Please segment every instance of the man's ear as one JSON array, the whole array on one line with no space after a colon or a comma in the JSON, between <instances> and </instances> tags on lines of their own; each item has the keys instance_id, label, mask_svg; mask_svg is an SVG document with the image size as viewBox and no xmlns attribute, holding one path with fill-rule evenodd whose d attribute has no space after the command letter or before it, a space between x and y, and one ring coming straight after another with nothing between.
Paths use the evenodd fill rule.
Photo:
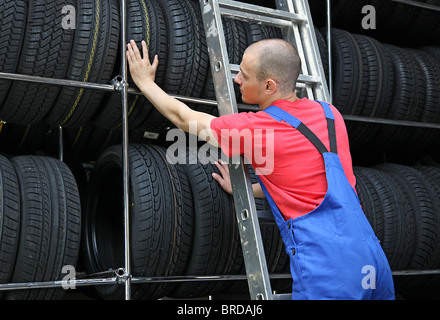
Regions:
<instances>
[{"instance_id":1,"label":"man's ear","mask_svg":"<svg viewBox=\"0 0 440 320\"><path fill-rule=\"evenodd\" d=\"M266 79L266 84L265 91L266 89L266 94L272 94L276 92L277 90L277 83L272 79L268 79L267 81Z\"/></svg>"}]
</instances>

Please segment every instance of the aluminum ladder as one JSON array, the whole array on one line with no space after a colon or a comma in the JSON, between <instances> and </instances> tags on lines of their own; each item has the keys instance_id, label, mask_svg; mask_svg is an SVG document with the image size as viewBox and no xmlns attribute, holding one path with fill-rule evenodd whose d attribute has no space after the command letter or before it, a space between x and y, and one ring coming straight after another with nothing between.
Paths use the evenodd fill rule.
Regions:
<instances>
[{"instance_id":1,"label":"aluminum ladder","mask_svg":"<svg viewBox=\"0 0 440 320\"><path fill-rule=\"evenodd\" d=\"M239 65L229 64L228 56L222 22L222 17L251 21L281 28L283 34L283 38L293 44L297 50L302 62L302 70L298 80L297 89L302 90L308 98L329 101L329 94L309 7L307 0L276 0L277 9L268 8L236 1L220 0L200 0L208 51L219 111L219 116L238 112L233 79L239 71ZM272 293L255 203L248 171L242 157L235 163L229 163L230 176L233 189L234 201L243 252L251 300L267 300L290 299L291 294L278 294Z\"/></svg>"}]
</instances>

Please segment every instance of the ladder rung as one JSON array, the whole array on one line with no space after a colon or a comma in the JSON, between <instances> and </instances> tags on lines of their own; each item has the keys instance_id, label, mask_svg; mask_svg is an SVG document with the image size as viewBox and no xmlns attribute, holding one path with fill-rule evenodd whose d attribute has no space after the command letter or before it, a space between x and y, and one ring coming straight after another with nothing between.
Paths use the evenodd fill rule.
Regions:
<instances>
[{"instance_id":1,"label":"ladder rung","mask_svg":"<svg viewBox=\"0 0 440 320\"><path fill-rule=\"evenodd\" d=\"M292 294L273 294L272 297L273 300L292 300Z\"/></svg>"},{"instance_id":2,"label":"ladder rung","mask_svg":"<svg viewBox=\"0 0 440 320\"><path fill-rule=\"evenodd\" d=\"M292 22L301 23L306 20L306 16L301 14L293 13L286 11L278 10L250 4L237 1L223 0L219 2L220 11L222 15L232 18L240 18L249 21L254 21L259 23L268 24L281 27L287 27L292 25Z\"/></svg>"}]
</instances>

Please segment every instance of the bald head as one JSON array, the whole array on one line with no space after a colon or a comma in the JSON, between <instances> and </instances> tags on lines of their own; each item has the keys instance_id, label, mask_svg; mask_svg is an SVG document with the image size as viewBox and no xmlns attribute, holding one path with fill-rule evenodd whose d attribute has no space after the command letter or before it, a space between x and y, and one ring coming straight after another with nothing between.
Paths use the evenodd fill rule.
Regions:
<instances>
[{"instance_id":1,"label":"bald head","mask_svg":"<svg viewBox=\"0 0 440 320\"><path fill-rule=\"evenodd\" d=\"M295 48L287 41L280 39L266 39L257 42L249 46L246 50L246 52L251 52L257 56L258 62L257 76L259 81L271 78L275 80L280 91L286 93L294 91L296 86L296 82L301 70L301 61Z\"/></svg>"}]
</instances>

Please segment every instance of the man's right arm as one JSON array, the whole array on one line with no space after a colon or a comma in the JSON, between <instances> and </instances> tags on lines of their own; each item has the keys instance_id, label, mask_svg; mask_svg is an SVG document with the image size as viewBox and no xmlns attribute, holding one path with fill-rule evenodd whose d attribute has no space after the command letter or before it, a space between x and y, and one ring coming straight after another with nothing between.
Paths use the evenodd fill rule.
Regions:
<instances>
[{"instance_id":1,"label":"man's right arm","mask_svg":"<svg viewBox=\"0 0 440 320\"><path fill-rule=\"evenodd\" d=\"M156 54L152 64L149 62L148 51L145 41L142 41L143 58L135 42L132 39L127 46L127 58L131 75L133 80L141 91L162 115L164 116L180 129L188 133L191 127L190 122L195 123L197 132L190 132L218 148L218 143L211 129L210 125L215 116L205 113L193 110L182 102L170 96L155 83L155 75L159 62Z\"/></svg>"}]
</instances>

